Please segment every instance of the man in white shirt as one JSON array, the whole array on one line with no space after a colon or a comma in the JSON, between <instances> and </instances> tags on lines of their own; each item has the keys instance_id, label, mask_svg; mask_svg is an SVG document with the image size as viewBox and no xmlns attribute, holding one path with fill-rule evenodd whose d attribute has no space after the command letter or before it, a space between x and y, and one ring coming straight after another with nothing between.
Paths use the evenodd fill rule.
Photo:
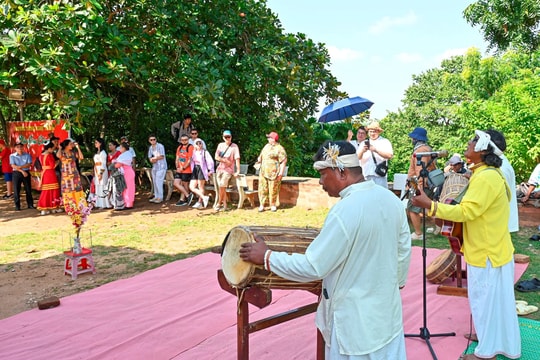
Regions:
<instances>
[{"instance_id":1,"label":"man in white shirt","mask_svg":"<svg viewBox=\"0 0 540 360\"><path fill-rule=\"evenodd\" d=\"M243 260L264 265L266 269L280 276L293 281L306 282L322 279L322 295L316 317L316 323L326 342L326 359L406 359L402 317L402 309L399 289L405 285L410 261L410 234L406 213L400 200L391 192L364 179L353 145L345 141L325 143L315 156L314 168L320 172L320 183L329 196L342 198L330 210L319 235L314 239L304 253L271 252L263 240L255 237L256 242L241 244L240 256Z\"/></svg>"},{"instance_id":2,"label":"man in white shirt","mask_svg":"<svg viewBox=\"0 0 540 360\"><path fill-rule=\"evenodd\" d=\"M360 145L361 146L365 146L364 142L366 141L367 137L367 131L365 127L366 126L360 126L357 131L356 136L356 140L352 140L353 132L352 130L348 130L348 132L347 141L353 145L357 151Z\"/></svg>"},{"instance_id":3,"label":"man in white shirt","mask_svg":"<svg viewBox=\"0 0 540 360\"><path fill-rule=\"evenodd\" d=\"M383 162L388 162L393 156L393 149L389 140L379 135L383 132L383 131L378 122L372 122L366 127L369 137L369 142L363 145L359 144L357 153L362 169L363 176L368 180L372 180L377 184L382 186L388 189L387 175L382 176L376 173L376 169L377 165Z\"/></svg>"}]
</instances>

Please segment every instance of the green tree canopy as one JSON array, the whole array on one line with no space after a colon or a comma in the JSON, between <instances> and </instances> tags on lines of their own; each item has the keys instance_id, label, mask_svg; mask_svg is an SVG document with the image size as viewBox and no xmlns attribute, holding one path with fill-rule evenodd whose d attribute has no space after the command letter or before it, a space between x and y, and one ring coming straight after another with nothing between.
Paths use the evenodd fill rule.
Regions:
<instances>
[{"instance_id":1,"label":"green tree canopy","mask_svg":"<svg viewBox=\"0 0 540 360\"><path fill-rule=\"evenodd\" d=\"M528 52L537 50L540 43L540 35L539 31L540 19L540 3L536 0L480 0L468 6L464 11L464 18L473 26L479 26L484 34L484 38L488 43L490 49L496 49L501 52L511 48L524 50Z\"/></svg>"},{"instance_id":2,"label":"green tree canopy","mask_svg":"<svg viewBox=\"0 0 540 360\"><path fill-rule=\"evenodd\" d=\"M337 91L339 83L328 69L329 55L323 44L316 43L302 34L285 34L277 17L267 7L265 1L245 0L184 1L140 0L101 1L97 0L40 2L29 0L4 1L0 11L0 92L6 94L9 88L20 88L26 91L27 113L33 116L68 120L74 130L89 141L103 131L108 139L126 133L142 150L146 145L146 138L150 132L156 133L171 151L175 145L169 134L170 125L186 112L193 113L194 122L213 149L223 129L230 128L247 161L254 160L265 141L264 134L274 129L280 133L293 159L303 148L298 144L312 136L312 129L306 121L315 111L319 98L336 99L345 95ZM4 97L3 120L13 118Z\"/></svg>"},{"instance_id":3,"label":"green tree canopy","mask_svg":"<svg viewBox=\"0 0 540 360\"><path fill-rule=\"evenodd\" d=\"M507 52L500 56L493 56L482 58L477 49L470 49L467 54L443 61L440 67L428 70L413 77L413 84L406 90L402 111L390 114L384 119L386 135L394 144L395 158L391 163L391 172L404 172L407 168L412 146L407 134L416 126L421 126L427 129L431 145L436 149L446 149L451 153L456 152L462 154L475 129L495 129L503 132L507 142L506 154L516 171L518 181L525 181L540 158L540 106L538 102L540 86L540 52L529 53Z\"/></svg>"}]
</instances>

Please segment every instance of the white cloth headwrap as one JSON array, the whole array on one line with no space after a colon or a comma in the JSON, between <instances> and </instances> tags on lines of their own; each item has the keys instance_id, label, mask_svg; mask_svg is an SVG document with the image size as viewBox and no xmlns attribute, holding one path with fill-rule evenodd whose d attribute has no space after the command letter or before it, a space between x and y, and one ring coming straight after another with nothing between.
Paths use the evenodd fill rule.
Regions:
<instances>
[{"instance_id":1,"label":"white cloth headwrap","mask_svg":"<svg viewBox=\"0 0 540 360\"><path fill-rule=\"evenodd\" d=\"M360 162L358 156L355 154L348 154L339 156L339 152L340 148L337 144L329 144L328 148L324 148L324 161L316 161L313 165L314 169L318 171L330 167L334 168L336 167L340 169L341 171L345 168L354 167L360 167Z\"/></svg>"},{"instance_id":2,"label":"white cloth headwrap","mask_svg":"<svg viewBox=\"0 0 540 360\"><path fill-rule=\"evenodd\" d=\"M487 149L490 144L492 146L494 150L494 154L500 157L504 154L503 153L495 144L491 139L490 135L480 130L475 130L475 132L478 137L474 150L477 152L479 152Z\"/></svg>"}]
</instances>

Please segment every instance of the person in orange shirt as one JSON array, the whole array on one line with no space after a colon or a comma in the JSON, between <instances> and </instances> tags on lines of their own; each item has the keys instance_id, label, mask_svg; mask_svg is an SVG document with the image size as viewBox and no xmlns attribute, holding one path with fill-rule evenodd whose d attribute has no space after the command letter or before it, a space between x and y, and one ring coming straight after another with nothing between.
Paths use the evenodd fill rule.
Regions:
<instances>
[{"instance_id":1,"label":"person in orange shirt","mask_svg":"<svg viewBox=\"0 0 540 360\"><path fill-rule=\"evenodd\" d=\"M180 191L181 195L180 200L174 206L189 206L193 199L193 193L189 193L187 189L189 189L189 185L192 175L191 160L193 152L194 146L189 143L189 138L187 134L182 134L180 140L180 146L178 146L176 153L176 173L175 173L173 186Z\"/></svg>"}]
</instances>

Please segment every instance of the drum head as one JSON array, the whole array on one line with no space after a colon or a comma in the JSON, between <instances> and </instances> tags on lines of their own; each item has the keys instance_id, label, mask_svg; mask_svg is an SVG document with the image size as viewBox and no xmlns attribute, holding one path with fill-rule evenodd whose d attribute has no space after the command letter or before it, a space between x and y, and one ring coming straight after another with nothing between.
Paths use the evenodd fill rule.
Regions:
<instances>
[{"instance_id":1,"label":"drum head","mask_svg":"<svg viewBox=\"0 0 540 360\"><path fill-rule=\"evenodd\" d=\"M452 250L448 249L443 251L440 255L436 257L432 263L428 266L426 272L426 279L432 283L437 284L441 283L448 278L455 272L456 268L456 254Z\"/></svg>"},{"instance_id":2,"label":"drum head","mask_svg":"<svg viewBox=\"0 0 540 360\"><path fill-rule=\"evenodd\" d=\"M251 233L247 228L239 226L232 229L227 236L224 243L222 256L221 260L222 268L225 277L231 286L236 287L243 287L248 281L253 269L253 264L243 261L240 257L239 252L242 243L251 242L255 242Z\"/></svg>"}]
</instances>

